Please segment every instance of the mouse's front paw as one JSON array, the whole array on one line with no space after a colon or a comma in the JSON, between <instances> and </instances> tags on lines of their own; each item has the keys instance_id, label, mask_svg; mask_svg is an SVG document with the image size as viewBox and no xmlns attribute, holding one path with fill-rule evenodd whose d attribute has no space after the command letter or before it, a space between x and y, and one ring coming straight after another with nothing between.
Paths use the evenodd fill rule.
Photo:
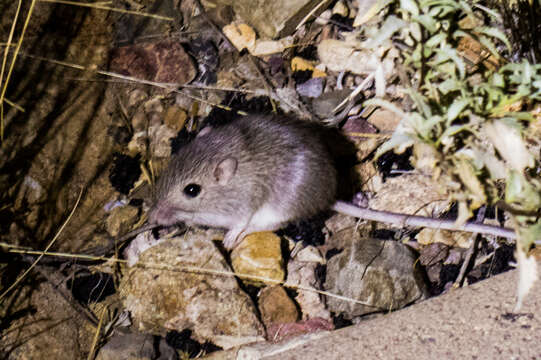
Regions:
<instances>
[{"instance_id":1,"label":"mouse's front paw","mask_svg":"<svg viewBox=\"0 0 541 360\"><path fill-rule=\"evenodd\" d=\"M223 241L223 245L226 249L231 250L241 243L244 237L244 233L243 230L235 229L230 229L226 234Z\"/></svg>"}]
</instances>

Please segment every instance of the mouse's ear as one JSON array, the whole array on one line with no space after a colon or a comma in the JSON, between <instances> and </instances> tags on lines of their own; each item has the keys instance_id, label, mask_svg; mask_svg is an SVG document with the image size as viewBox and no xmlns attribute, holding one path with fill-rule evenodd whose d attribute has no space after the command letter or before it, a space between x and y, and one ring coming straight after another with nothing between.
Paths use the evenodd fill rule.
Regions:
<instances>
[{"instance_id":1,"label":"mouse's ear","mask_svg":"<svg viewBox=\"0 0 541 360\"><path fill-rule=\"evenodd\" d=\"M226 185L234 175L237 169L238 162L235 158L229 157L219 162L214 170L214 177L217 182L221 185Z\"/></svg>"}]
</instances>

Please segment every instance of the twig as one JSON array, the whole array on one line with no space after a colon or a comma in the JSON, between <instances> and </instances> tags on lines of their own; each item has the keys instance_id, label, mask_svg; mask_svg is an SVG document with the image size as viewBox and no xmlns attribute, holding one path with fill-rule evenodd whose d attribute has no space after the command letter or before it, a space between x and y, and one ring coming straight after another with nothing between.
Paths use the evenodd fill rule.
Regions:
<instances>
[{"instance_id":1,"label":"twig","mask_svg":"<svg viewBox=\"0 0 541 360\"><path fill-rule=\"evenodd\" d=\"M479 240L477 235L473 235L473 240L466 254L464 261L462 265L458 276L453 285L453 287L457 288L462 286L467 270L469 267L476 252ZM477 223L481 223L484 221L487 207L485 205L479 209L475 222Z\"/></svg>"}]
</instances>

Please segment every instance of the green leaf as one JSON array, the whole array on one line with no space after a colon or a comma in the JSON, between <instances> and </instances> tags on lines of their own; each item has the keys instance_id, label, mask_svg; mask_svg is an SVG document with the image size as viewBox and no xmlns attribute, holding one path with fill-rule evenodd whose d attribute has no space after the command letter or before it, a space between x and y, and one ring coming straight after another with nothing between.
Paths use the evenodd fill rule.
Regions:
<instances>
[{"instance_id":1,"label":"green leaf","mask_svg":"<svg viewBox=\"0 0 541 360\"><path fill-rule=\"evenodd\" d=\"M454 120L461 114L465 107L469 105L470 101L471 100L465 99L455 99L447 111L447 124L452 124L450 123Z\"/></svg>"},{"instance_id":2,"label":"green leaf","mask_svg":"<svg viewBox=\"0 0 541 360\"><path fill-rule=\"evenodd\" d=\"M491 78L490 81L492 85L493 86L503 88L505 87L505 81L503 76L499 73L494 73Z\"/></svg>"},{"instance_id":3,"label":"green leaf","mask_svg":"<svg viewBox=\"0 0 541 360\"><path fill-rule=\"evenodd\" d=\"M532 225L525 227L520 228L520 237L522 248L528 251L531 245L535 243L541 243L541 219Z\"/></svg>"},{"instance_id":4,"label":"green leaf","mask_svg":"<svg viewBox=\"0 0 541 360\"><path fill-rule=\"evenodd\" d=\"M375 37L373 37L368 41L363 46L368 49L373 49L378 47L384 42L390 39L393 34L399 30L407 26L406 22L393 15L389 15L386 19L381 27L377 33Z\"/></svg>"},{"instance_id":5,"label":"green leaf","mask_svg":"<svg viewBox=\"0 0 541 360\"><path fill-rule=\"evenodd\" d=\"M419 23L431 34L435 33L438 29L439 27L439 23L437 20L426 14L421 14L423 15L413 16L412 18L413 20L418 22Z\"/></svg>"},{"instance_id":6,"label":"green leaf","mask_svg":"<svg viewBox=\"0 0 541 360\"><path fill-rule=\"evenodd\" d=\"M479 37L479 41L482 45L486 47L489 52L493 55L497 57L500 57L500 55L496 47L490 38L482 35L480 36Z\"/></svg>"},{"instance_id":7,"label":"green leaf","mask_svg":"<svg viewBox=\"0 0 541 360\"><path fill-rule=\"evenodd\" d=\"M505 197L505 201L510 204L517 205L524 211L537 211L541 206L541 195L537 189L533 185L529 183L523 175L517 171L511 170L508 175L506 184Z\"/></svg>"},{"instance_id":8,"label":"green leaf","mask_svg":"<svg viewBox=\"0 0 541 360\"><path fill-rule=\"evenodd\" d=\"M444 95L445 95L451 92L459 91L463 86L462 82L456 80L456 79L452 78L448 78L442 82L438 85L437 86L438 90Z\"/></svg>"},{"instance_id":9,"label":"green leaf","mask_svg":"<svg viewBox=\"0 0 541 360\"><path fill-rule=\"evenodd\" d=\"M395 150L396 153L403 153L407 148L411 146L415 143L415 139L409 134L395 131L389 140L382 144L377 150L375 156L376 159L383 154L390 150Z\"/></svg>"},{"instance_id":10,"label":"green leaf","mask_svg":"<svg viewBox=\"0 0 541 360\"><path fill-rule=\"evenodd\" d=\"M446 41L447 35L444 33L437 33L437 34L431 37L426 41L425 45L428 47L434 47L438 46L442 43Z\"/></svg>"},{"instance_id":11,"label":"green leaf","mask_svg":"<svg viewBox=\"0 0 541 360\"><path fill-rule=\"evenodd\" d=\"M509 41L503 32L496 28L492 27L479 27L475 29L478 33L484 34L490 37L499 39L507 48L508 51L511 51L512 47Z\"/></svg>"},{"instance_id":12,"label":"green leaf","mask_svg":"<svg viewBox=\"0 0 541 360\"><path fill-rule=\"evenodd\" d=\"M400 0L400 5L401 9L406 11L412 15L414 16L418 16L419 14L419 9L417 5L417 2L413 0Z\"/></svg>"},{"instance_id":13,"label":"green leaf","mask_svg":"<svg viewBox=\"0 0 541 360\"><path fill-rule=\"evenodd\" d=\"M425 98L421 94L416 91L412 89L407 89L405 92L410 96L415 103L417 107L418 110L422 113L424 117L430 117L432 114L430 107L425 101Z\"/></svg>"}]
</instances>

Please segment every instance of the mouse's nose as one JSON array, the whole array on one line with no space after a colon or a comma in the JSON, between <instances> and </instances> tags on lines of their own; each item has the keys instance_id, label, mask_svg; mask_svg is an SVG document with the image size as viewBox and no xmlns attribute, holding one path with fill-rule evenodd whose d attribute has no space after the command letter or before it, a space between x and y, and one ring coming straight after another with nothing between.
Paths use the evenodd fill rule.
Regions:
<instances>
[{"instance_id":1,"label":"mouse's nose","mask_svg":"<svg viewBox=\"0 0 541 360\"><path fill-rule=\"evenodd\" d=\"M177 221L173 207L166 203L160 203L153 206L148 215L150 224L155 224L167 226L175 224Z\"/></svg>"}]
</instances>

